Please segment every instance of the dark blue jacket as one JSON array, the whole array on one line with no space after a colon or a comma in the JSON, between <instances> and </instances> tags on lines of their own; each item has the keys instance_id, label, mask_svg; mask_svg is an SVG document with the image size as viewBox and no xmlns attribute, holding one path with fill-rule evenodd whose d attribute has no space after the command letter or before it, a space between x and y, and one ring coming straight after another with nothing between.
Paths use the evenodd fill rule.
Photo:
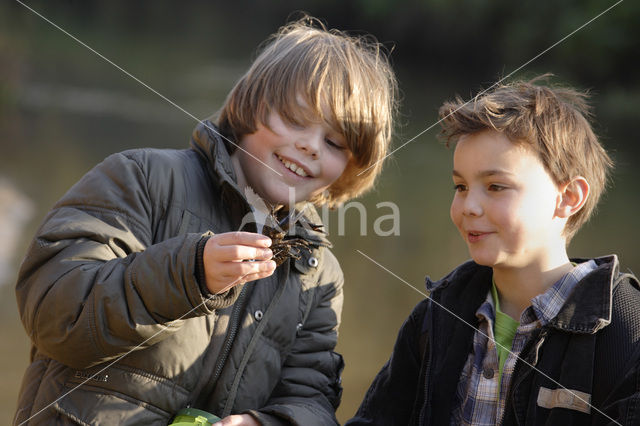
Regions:
<instances>
[{"instance_id":1,"label":"dark blue jacket","mask_svg":"<svg viewBox=\"0 0 640 426\"><path fill-rule=\"evenodd\" d=\"M616 255L595 259L598 267L579 283L555 319L533 333L517 361L507 401L502 425L584 425L609 424L640 425L640 285L633 275L620 273ZM346 425L448 425L455 402L455 392L462 369L471 350L474 334L478 326L476 311L485 300L491 284L492 270L470 261L457 268L437 284L430 298L419 303L402 326L391 357L374 380L355 416ZM555 382L590 399L591 406L570 399L573 393L560 390Z\"/></svg>"}]
</instances>

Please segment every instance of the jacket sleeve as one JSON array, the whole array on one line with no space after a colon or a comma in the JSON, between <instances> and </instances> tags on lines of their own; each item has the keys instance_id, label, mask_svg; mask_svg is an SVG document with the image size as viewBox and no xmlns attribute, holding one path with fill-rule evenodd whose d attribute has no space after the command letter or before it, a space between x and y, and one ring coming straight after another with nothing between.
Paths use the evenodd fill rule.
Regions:
<instances>
[{"instance_id":1,"label":"jacket sleeve","mask_svg":"<svg viewBox=\"0 0 640 426\"><path fill-rule=\"evenodd\" d=\"M161 214L150 190L159 190L147 181L139 156L123 154L112 155L85 175L56 205L45 219L29 248L19 274L16 290L21 319L33 343L46 355L74 368L85 368L110 360L135 349L150 346L178 330L184 318L211 313L213 309L231 304L230 294L209 300L204 298L194 275L197 243L203 235L190 233L154 243L153 233Z\"/></svg>"},{"instance_id":2,"label":"jacket sleeve","mask_svg":"<svg viewBox=\"0 0 640 426\"><path fill-rule=\"evenodd\" d=\"M419 342L426 304L426 300L417 305L400 329L391 357L378 373L367 392L355 416L347 422L345 426L383 425L408 425L410 421L416 397L419 393L418 388L421 365L420 346Z\"/></svg>"},{"instance_id":3,"label":"jacket sleeve","mask_svg":"<svg viewBox=\"0 0 640 426\"><path fill-rule=\"evenodd\" d=\"M315 292L313 306L303 326L298 330L297 337L283 365L280 380L265 407L257 411L250 412L265 426L282 425L325 426L338 424L335 415L335 411L339 405L342 391L340 375L344 366L342 356L334 351L336 345L343 301L343 275L336 259L329 251L325 250L324 263Z\"/></svg>"},{"instance_id":4,"label":"jacket sleeve","mask_svg":"<svg viewBox=\"0 0 640 426\"><path fill-rule=\"evenodd\" d=\"M640 312L637 308L640 304L640 285L635 277L629 274L622 274L617 278L613 293L613 303L611 324L600 331L599 340L596 346L595 361L597 366L593 380L594 402L596 406L592 408L593 418L592 425L611 424L620 424L625 425L640 424Z\"/></svg>"}]
</instances>

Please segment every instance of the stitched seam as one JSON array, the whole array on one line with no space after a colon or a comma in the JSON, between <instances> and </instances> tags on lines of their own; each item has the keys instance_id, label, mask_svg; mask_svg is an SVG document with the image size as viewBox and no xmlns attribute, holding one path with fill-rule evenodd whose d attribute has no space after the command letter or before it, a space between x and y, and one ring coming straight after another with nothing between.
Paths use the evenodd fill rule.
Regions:
<instances>
[{"instance_id":1,"label":"stitched seam","mask_svg":"<svg viewBox=\"0 0 640 426\"><path fill-rule=\"evenodd\" d=\"M98 339L97 324L98 321L97 314L95 307L95 292L92 291L91 293L93 297L89 300L88 306L85 305L89 311L90 315L88 315L89 320L88 323L89 333L92 341L97 351L103 355L106 355L106 348L102 346L100 340Z\"/></svg>"},{"instance_id":2,"label":"stitched seam","mask_svg":"<svg viewBox=\"0 0 640 426\"><path fill-rule=\"evenodd\" d=\"M69 208L87 212L112 213L116 213L120 217L124 219L126 223L137 231L143 234L147 234L144 224L130 215L127 211L114 206L104 206L81 204L74 204L62 204L57 206L52 212L52 213L64 208Z\"/></svg>"},{"instance_id":3,"label":"stitched seam","mask_svg":"<svg viewBox=\"0 0 640 426\"><path fill-rule=\"evenodd\" d=\"M34 403L38 398L43 381L41 380L37 388L33 394L34 398L30 401L28 406L23 409L28 411L29 416L35 414L32 412ZM49 358L43 357L39 359L41 360L46 364L43 370L44 374L41 377L45 376L48 371L50 365L53 360ZM15 417L17 420L17 412ZM37 357L34 361L38 360Z\"/></svg>"},{"instance_id":4,"label":"stitched seam","mask_svg":"<svg viewBox=\"0 0 640 426\"><path fill-rule=\"evenodd\" d=\"M55 280L47 289L43 295L39 300L37 306L38 306L34 315L34 318L31 336L30 336L34 342L38 340L38 334L35 326L40 320L43 310L47 310L42 305L44 301L53 288L57 283L67 275L79 268L83 267L85 265L79 265L66 271Z\"/></svg>"},{"instance_id":5,"label":"stitched seam","mask_svg":"<svg viewBox=\"0 0 640 426\"><path fill-rule=\"evenodd\" d=\"M53 405L53 407L57 412L79 424L85 426L90 426L89 424L83 421L76 416L64 410L57 403Z\"/></svg>"},{"instance_id":6,"label":"stitched seam","mask_svg":"<svg viewBox=\"0 0 640 426\"><path fill-rule=\"evenodd\" d=\"M306 322L310 314L311 310L314 306L316 299L315 294L316 296L316 290L319 284L316 281L316 285L315 285L309 289L309 293L307 303L307 307L306 305L305 310L301 323L304 325Z\"/></svg>"},{"instance_id":7,"label":"stitched seam","mask_svg":"<svg viewBox=\"0 0 640 426\"><path fill-rule=\"evenodd\" d=\"M139 406L155 413L169 418L172 414L158 407L141 400L134 398L130 396L114 390L97 387L84 384L82 388L99 395L111 396ZM54 406L59 411L64 409L57 402ZM74 416L64 411L60 411L67 416Z\"/></svg>"},{"instance_id":8,"label":"stitched seam","mask_svg":"<svg viewBox=\"0 0 640 426\"><path fill-rule=\"evenodd\" d=\"M156 205L155 201L150 197L152 193L149 188L149 180L144 168L142 164L139 160L137 155L133 155L134 152L137 152L139 156L141 152L147 152L144 150L140 151L132 151L130 155L121 154L126 158L134 162L137 166L142 176L145 183L146 194L148 199L149 199L152 211L151 213L153 216L153 210ZM166 205L162 204L159 209L161 211L164 213L166 210Z\"/></svg>"},{"instance_id":9,"label":"stitched seam","mask_svg":"<svg viewBox=\"0 0 640 426\"><path fill-rule=\"evenodd\" d=\"M120 365L115 369L117 369L133 374L141 376L161 385L180 392L186 396L190 395L188 391L171 380L166 378L155 375L147 371L143 370L133 367L125 365Z\"/></svg>"}]
</instances>

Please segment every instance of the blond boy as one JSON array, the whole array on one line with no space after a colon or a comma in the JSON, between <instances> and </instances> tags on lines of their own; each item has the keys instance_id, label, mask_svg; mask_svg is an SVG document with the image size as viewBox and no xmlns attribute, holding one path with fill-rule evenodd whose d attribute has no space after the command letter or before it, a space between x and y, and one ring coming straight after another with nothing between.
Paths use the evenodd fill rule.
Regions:
<instances>
[{"instance_id":1,"label":"blond boy","mask_svg":"<svg viewBox=\"0 0 640 426\"><path fill-rule=\"evenodd\" d=\"M183 408L207 411L203 418L221 417L226 425L336 425L335 410L340 401L342 357L334 352L342 305L343 276L325 234L318 231L319 217L309 202L335 204L369 190L379 172L390 139L397 83L379 44L326 29L309 18L288 25L275 34L227 98L216 124L207 120L196 126L189 150L134 150L112 155L76 183L47 216L27 254L16 286L21 318L33 343L31 361L24 377L15 424L167 424ZM238 232L241 222L254 208L244 196L254 193L281 218L295 207L305 214L289 234L307 246L276 269L270 239L256 232L255 222Z\"/></svg>"}]
</instances>

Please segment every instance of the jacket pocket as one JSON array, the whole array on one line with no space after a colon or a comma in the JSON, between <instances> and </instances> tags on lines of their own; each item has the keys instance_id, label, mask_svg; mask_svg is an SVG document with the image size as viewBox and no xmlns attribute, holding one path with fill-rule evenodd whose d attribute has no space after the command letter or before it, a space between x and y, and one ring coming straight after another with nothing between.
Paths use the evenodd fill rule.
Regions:
<instances>
[{"instance_id":1,"label":"jacket pocket","mask_svg":"<svg viewBox=\"0 0 640 426\"><path fill-rule=\"evenodd\" d=\"M186 404L189 392L172 381L138 369L122 366L112 366L102 371L94 369L71 371L64 384L69 393L54 407L61 413L77 421L92 424L166 424L173 413Z\"/></svg>"},{"instance_id":2,"label":"jacket pocket","mask_svg":"<svg viewBox=\"0 0 640 426\"><path fill-rule=\"evenodd\" d=\"M171 414L141 401L137 401L125 395L112 391L106 394L103 389L84 385L81 388L71 391L52 406L62 416L78 424L87 425L166 425L171 418Z\"/></svg>"}]
</instances>

